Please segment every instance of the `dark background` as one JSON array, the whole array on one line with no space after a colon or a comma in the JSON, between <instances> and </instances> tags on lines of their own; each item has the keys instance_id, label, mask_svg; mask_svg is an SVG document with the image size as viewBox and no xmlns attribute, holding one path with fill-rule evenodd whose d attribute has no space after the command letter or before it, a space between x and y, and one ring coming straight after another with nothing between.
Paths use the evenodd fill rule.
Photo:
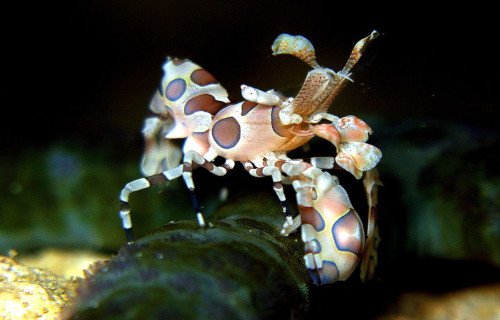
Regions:
<instances>
[{"instance_id":1,"label":"dark background","mask_svg":"<svg viewBox=\"0 0 500 320\"><path fill-rule=\"evenodd\" d=\"M365 61L366 69L356 75L357 82L348 88L332 112L339 115L374 113L381 116L403 115L410 117L445 119L476 124L495 125L498 114L495 68L498 64L492 10L479 5L436 7L432 5L414 4L382 6L306 1L70 1L59 4L21 4L3 10L7 19L2 21L3 85L5 132L1 143L10 150L35 145L43 146L55 139L74 137L110 145L130 143L133 135L139 135L143 116L148 102L162 75L161 66L167 55L188 57L211 71L236 99L240 99L239 84L246 83L265 90L273 88L280 90L299 87L308 66L291 57L271 57L270 46L279 33L301 34L309 38L316 48L319 63L337 70L341 68L355 42L375 29L382 33L374 48Z\"/></svg>"}]
</instances>

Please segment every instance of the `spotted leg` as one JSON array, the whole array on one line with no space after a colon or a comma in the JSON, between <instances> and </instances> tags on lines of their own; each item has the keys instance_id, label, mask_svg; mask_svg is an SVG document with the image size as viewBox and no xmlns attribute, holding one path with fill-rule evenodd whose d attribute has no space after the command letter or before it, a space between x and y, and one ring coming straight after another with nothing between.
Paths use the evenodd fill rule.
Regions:
<instances>
[{"instance_id":1,"label":"spotted leg","mask_svg":"<svg viewBox=\"0 0 500 320\"><path fill-rule=\"evenodd\" d=\"M130 182L125 185L120 194L120 198L121 206L119 213L122 221L122 225L125 232L126 239L129 243L134 240L134 237L132 229L132 223L130 214L129 197L131 193L154 186L179 177L183 174L183 166L179 165L178 167L156 174L146 177L137 179Z\"/></svg>"}]
</instances>

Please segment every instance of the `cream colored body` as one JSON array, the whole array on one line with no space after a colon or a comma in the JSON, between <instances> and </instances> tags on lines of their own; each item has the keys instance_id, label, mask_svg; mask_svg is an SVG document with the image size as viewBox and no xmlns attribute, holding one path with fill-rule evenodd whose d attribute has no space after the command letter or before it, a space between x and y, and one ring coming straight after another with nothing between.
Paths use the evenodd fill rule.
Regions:
<instances>
[{"instance_id":1,"label":"cream colored body","mask_svg":"<svg viewBox=\"0 0 500 320\"><path fill-rule=\"evenodd\" d=\"M231 148L225 148L220 145L215 138L214 130L214 125L209 131L209 142L212 149L220 156L238 161L252 161L263 158L272 151L290 151L304 144L311 139L314 135L304 136L298 136L293 134L291 130L282 126L278 117L279 108L259 104L254 107L247 113L243 114L242 108L243 102L228 106L215 115L213 122L215 126L222 119L233 118L239 125L239 138L237 143ZM281 129L277 132L274 128L277 127Z\"/></svg>"}]
</instances>

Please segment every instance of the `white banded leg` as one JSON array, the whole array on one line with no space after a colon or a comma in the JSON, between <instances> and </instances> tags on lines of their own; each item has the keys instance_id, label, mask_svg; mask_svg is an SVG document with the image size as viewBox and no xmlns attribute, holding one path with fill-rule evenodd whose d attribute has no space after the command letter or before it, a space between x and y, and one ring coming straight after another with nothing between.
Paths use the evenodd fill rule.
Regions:
<instances>
[{"instance_id":1,"label":"white banded leg","mask_svg":"<svg viewBox=\"0 0 500 320\"><path fill-rule=\"evenodd\" d=\"M144 189L151 187L151 186L161 184L167 181L172 180L181 176L183 171L182 165L177 167L151 176L134 180L126 184L122 190L119 197L121 203L119 215L120 215L127 242L130 242L134 240L134 237L132 229L132 223L130 213L129 197L131 193Z\"/></svg>"},{"instance_id":2,"label":"white banded leg","mask_svg":"<svg viewBox=\"0 0 500 320\"><path fill-rule=\"evenodd\" d=\"M187 187L188 187L193 204L200 227L205 227L206 225L205 220L201 211L195 192L195 187L194 182L192 178L192 171L195 164L204 168L213 174L220 176L224 175L235 166L234 160L226 159L225 163L221 166L217 166L212 163L196 152L194 151L188 151L184 157L182 168L182 174Z\"/></svg>"},{"instance_id":3,"label":"white banded leg","mask_svg":"<svg viewBox=\"0 0 500 320\"><path fill-rule=\"evenodd\" d=\"M299 159L295 159L280 165L280 170L287 175L289 181L293 186L296 193L297 204L301 207L312 207L311 197L312 193L311 191L314 187L314 185L302 180L310 180L306 178L315 178L323 173L317 166L312 165L312 163L323 166L330 169L333 165L333 158L329 157L314 157L316 158ZM293 223L288 225L284 225L280 233L286 236L290 234L300 227L302 223L300 214L293 218Z\"/></svg>"},{"instance_id":4,"label":"white banded leg","mask_svg":"<svg viewBox=\"0 0 500 320\"><path fill-rule=\"evenodd\" d=\"M270 164L264 163L264 165L260 167L256 167L253 163L249 161L243 162L244 167L252 176L257 177L266 177L271 176L273 180L273 188L280 201L282 208L284 214L286 219L286 224L291 225L293 224L293 219L288 203L287 203L282 181L282 175L280 170L281 166L286 162L281 160L280 160Z\"/></svg>"}]
</instances>

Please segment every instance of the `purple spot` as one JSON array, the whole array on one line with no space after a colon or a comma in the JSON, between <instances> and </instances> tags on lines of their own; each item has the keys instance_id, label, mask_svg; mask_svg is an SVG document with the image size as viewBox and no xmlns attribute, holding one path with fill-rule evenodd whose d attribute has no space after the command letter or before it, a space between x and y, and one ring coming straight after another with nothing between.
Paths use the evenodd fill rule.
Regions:
<instances>
[{"instance_id":1,"label":"purple spot","mask_svg":"<svg viewBox=\"0 0 500 320\"><path fill-rule=\"evenodd\" d=\"M352 253L356 255L360 255L363 247L363 242L361 238L363 235L363 231L359 219L357 215L352 208L348 213L336 221L332 227L332 234L335 242L338 249L342 251L347 251Z\"/></svg>"},{"instance_id":2,"label":"purple spot","mask_svg":"<svg viewBox=\"0 0 500 320\"><path fill-rule=\"evenodd\" d=\"M203 69L199 69L194 71L191 75L191 80L196 84L200 86L204 86L217 83L217 81L210 73Z\"/></svg>"},{"instance_id":3,"label":"purple spot","mask_svg":"<svg viewBox=\"0 0 500 320\"><path fill-rule=\"evenodd\" d=\"M241 133L240 126L237 120L233 117L229 117L220 120L216 122L213 126L212 131L212 136L215 142L221 147L225 149L229 149L235 146L239 142Z\"/></svg>"},{"instance_id":4,"label":"purple spot","mask_svg":"<svg viewBox=\"0 0 500 320\"><path fill-rule=\"evenodd\" d=\"M325 229L325 222L320 212L319 213L316 209L312 208L305 209L305 206L301 211L302 223L305 224L309 224L313 226L317 232L319 232Z\"/></svg>"},{"instance_id":5,"label":"purple spot","mask_svg":"<svg viewBox=\"0 0 500 320\"><path fill-rule=\"evenodd\" d=\"M186 89L186 82L182 79L178 78L176 79L171 81L168 85L165 91L165 94L168 99L172 101L176 101L185 93Z\"/></svg>"},{"instance_id":6,"label":"purple spot","mask_svg":"<svg viewBox=\"0 0 500 320\"><path fill-rule=\"evenodd\" d=\"M188 115L192 114L198 111L205 111L210 113L214 115L221 109L226 105L226 103L216 100L212 95L208 94L202 94L188 100L184 107L184 114Z\"/></svg>"}]
</instances>

